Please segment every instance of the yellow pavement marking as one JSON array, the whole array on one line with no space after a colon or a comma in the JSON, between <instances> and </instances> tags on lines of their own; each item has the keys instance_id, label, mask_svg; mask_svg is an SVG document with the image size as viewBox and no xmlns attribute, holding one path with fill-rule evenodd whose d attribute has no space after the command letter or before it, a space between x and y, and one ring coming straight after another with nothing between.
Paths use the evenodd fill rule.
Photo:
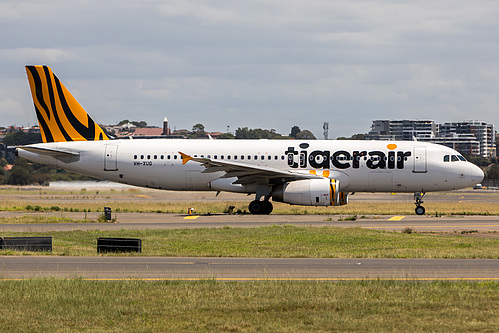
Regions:
<instances>
[{"instance_id":1,"label":"yellow pavement marking","mask_svg":"<svg viewBox=\"0 0 499 333\"><path fill-rule=\"evenodd\" d=\"M196 219L201 216L188 216L183 219Z\"/></svg>"},{"instance_id":2,"label":"yellow pavement marking","mask_svg":"<svg viewBox=\"0 0 499 333\"><path fill-rule=\"evenodd\" d=\"M404 216L394 216L390 218L389 221L400 221L406 217Z\"/></svg>"}]
</instances>

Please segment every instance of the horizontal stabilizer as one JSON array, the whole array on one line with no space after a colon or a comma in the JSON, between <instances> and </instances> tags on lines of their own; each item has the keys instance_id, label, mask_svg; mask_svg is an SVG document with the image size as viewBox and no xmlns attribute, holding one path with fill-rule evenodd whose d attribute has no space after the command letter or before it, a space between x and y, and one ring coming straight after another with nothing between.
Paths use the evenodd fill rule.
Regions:
<instances>
[{"instance_id":1,"label":"horizontal stabilizer","mask_svg":"<svg viewBox=\"0 0 499 333\"><path fill-rule=\"evenodd\" d=\"M21 146L16 148L25 151L35 154L54 158L64 163L71 163L76 162L80 160L80 153L72 151L68 149L58 149L41 147L29 146Z\"/></svg>"},{"instance_id":2,"label":"horizontal stabilizer","mask_svg":"<svg viewBox=\"0 0 499 333\"><path fill-rule=\"evenodd\" d=\"M41 147L25 146L20 146L22 147L18 147L18 149L22 149L30 152L42 155L50 156L55 158L62 157L79 157L80 153L67 150L63 150L46 148Z\"/></svg>"}]
</instances>

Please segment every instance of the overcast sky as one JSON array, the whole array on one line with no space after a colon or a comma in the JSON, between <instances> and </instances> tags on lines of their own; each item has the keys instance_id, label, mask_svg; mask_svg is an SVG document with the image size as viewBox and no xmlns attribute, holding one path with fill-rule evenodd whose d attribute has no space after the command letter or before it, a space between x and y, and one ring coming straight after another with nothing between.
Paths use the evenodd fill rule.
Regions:
<instances>
[{"instance_id":1,"label":"overcast sky","mask_svg":"<svg viewBox=\"0 0 499 333\"><path fill-rule=\"evenodd\" d=\"M0 1L0 126L36 124L36 120L24 68L25 64L47 64L94 119L100 124L114 124L123 119L144 120L150 125L160 126L165 115L172 127L191 129L194 124L202 123L208 131L233 131L238 127L273 129L287 135L294 124L311 131L322 139L322 123L329 121L329 138L368 132L373 119L430 119L440 122L479 119L499 126L499 1L465 0L411 1L253 0L172 1L42 0Z\"/></svg>"}]
</instances>

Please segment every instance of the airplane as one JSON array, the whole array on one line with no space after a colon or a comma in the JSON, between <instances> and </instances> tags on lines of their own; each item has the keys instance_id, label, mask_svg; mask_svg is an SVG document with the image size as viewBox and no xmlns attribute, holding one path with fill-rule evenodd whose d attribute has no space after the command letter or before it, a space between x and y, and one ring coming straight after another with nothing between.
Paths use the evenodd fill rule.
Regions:
<instances>
[{"instance_id":1,"label":"airplane","mask_svg":"<svg viewBox=\"0 0 499 333\"><path fill-rule=\"evenodd\" d=\"M480 168L469 162L457 151L441 145L415 141L261 140L153 139L114 139L109 137L89 115L55 75L49 67L44 65L27 65L26 70L43 142L17 147L17 155L32 161L102 179L136 186L166 190L195 191L237 192L255 196L248 206L251 214L270 214L273 209L272 202L281 202L293 205L316 206L335 206L348 204L350 194L357 192L413 192L417 215L425 215L425 209L422 205L425 192L453 190L470 187L482 181L484 174Z\"/></svg>"}]
</instances>

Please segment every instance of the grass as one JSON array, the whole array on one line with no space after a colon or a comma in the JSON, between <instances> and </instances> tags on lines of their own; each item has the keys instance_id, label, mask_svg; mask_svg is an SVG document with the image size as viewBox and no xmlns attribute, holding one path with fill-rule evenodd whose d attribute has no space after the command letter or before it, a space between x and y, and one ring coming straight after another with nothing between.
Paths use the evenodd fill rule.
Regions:
<instances>
[{"instance_id":1,"label":"grass","mask_svg":"<svg viewBox=\"0 0 499 333\"><path fill-rule=\"evenodd\" d=\"M312 258L487 258L499 259L499 240L491 238L474 238L459 234L439 235L392 232L351 228L273 226L254 228L222 228L150 230L90 231L47 232L31 232L25 233L5 232L0 236L53 236L53 255L84 256L96 255L96 237L142 238L142 256L181 256L291 258L295 257ZM13 254L18 252L0 251L0 255Z\"/></svg>"},{"instance_id":2,"label":"grass","mask_svg":"<svg viewBox=\"0 0 499 333\"><path fill-rule=\"evenodd\" d=\"M29 215L25 215L20 217L19 216L15 217L0 217L0 224L46 224L69 223L89 223L104 222L108 221L100 220L97 221L85 219L80 220L59 216L45 216Z\"/></svg>"},{"instance_id":3,"label":"grass","mask_svg":"<svg viewBox=\"0 0 499 333\"><path fill-rule=\"evenodd\" d=\"M312 282L283 282L275 281L253 282L221 282L207 281L191 282L177 281L155 282L131 281L93 281L50 279L0 282L0 330L4 332L65 332L69 331L88 332L104 331L121 332L369 332L419 332L423 331L442 332L494 332L499 325L499 282L442 282L420 283L394 281Z\"/></svg>"},{"instance_id":4,"label":"grass","mask_svg":"<svg viewBox=\"0 0 499 333\"><path fill-rule=\"evenodd\" d=\"M234 206L233 212L248 212L247 202L234 201L190 202L170 202L140 201L139 205L137 201L111 201L104 199L95 200L91 199L83 199L72 202L61 202L56 205L51 203L46 205L39 201L26 200L5 200L0 207L0 211L31 211L102 212L105 206L111 207L114 212L167 213L186 213L190 207L194 207L196 213L222 213L227 211L228 207ZM375 202L371 203L361 202L352 202L345 206L331 207L316 207L292 206L287 204L274 202L273 214L296 215L359 215L414 215L414 204L410 202ZM435 216L456 215L499 215L499 203L471 202L427 202L425 206L427 214Z\"/></svg>"}]
</instances>

